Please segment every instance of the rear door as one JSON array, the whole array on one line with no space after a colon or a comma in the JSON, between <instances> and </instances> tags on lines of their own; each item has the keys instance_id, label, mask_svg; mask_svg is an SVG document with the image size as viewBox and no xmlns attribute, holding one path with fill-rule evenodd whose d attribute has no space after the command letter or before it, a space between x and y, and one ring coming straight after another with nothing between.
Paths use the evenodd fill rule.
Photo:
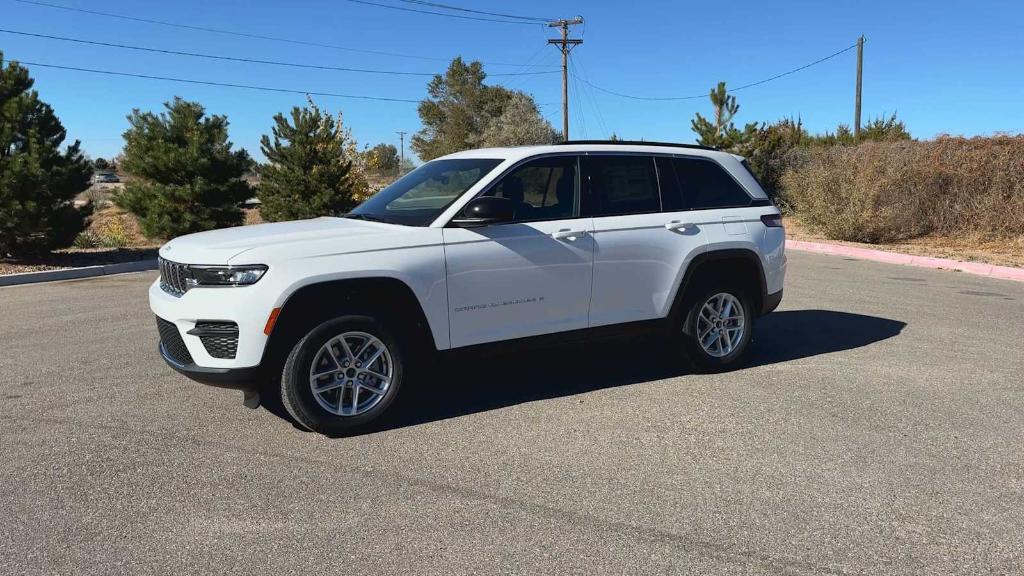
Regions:
<instances>
[{"instance_id":1,"label":"rear door","mask_svg":"<svg viewBox=\"0 0 1024 576\"><path fill-rule=\"evenodd\" d=\"M589 326L598 326L657 318L667 315L675 290L689 261L705 249L704 225L695 221L684 205L678 181L668 158L637 154L595 154L586 157L584 165L584 214L593 217L595 250L593 291Z\"/></svg>"},{"instance_id":2,"label":"rear door","mask_svg":"<svg viewBox=\"0 0 1024 576\"><path fill-rule=\"evenodd\" d=\"M505 174L483 194L509 198L515 205L515 218L513 223L470 228L444 228L451 343L455 347L578 329L587 327L593 272L593 242L591 219L580 216L578 158L574 155L559 155L529 160Z\"/></svg>"},{"instance_id":3,"label":"rear door","mask_svg":"<svg viewBox=\"0 0 1024 576\"><path fill-rule=\"evenodd\" d=\"M685 208L690 211L692 220L701 223L707 235L707 241L718 249L737 248L748 248L758 243L765 230L759 218L771 204L767 199L759 200L753 199L722 166L710 159L691 157L673 157L671 163L683 193Z\"/></svg>"}]
</instances>

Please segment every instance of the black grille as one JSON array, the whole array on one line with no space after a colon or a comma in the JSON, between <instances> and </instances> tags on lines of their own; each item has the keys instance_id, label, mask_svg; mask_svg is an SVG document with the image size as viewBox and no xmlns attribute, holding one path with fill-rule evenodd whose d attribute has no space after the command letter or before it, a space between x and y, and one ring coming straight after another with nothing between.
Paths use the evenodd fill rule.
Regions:
<instances>
[{"instance_id":1,"label":"black grille","mask_svg":"<svg viewBox=\"0 0 1024 576\"><path fill-rule=\"evenodd\" d=\"M225 359L233 359L236 355L238 340L238 326L233 322L200 321L188 333L199 337L207 352L211 357Z\"/></svg>"},{"instance_id":2,"label":"black grille","mask_svg":"<svg viewBox=\"0 0 1024 576\"><path fill-rule=\"evenodd\" d=\"M180 296L186 292L189 288L187 281L189 277L189 273L187 265L174 262L159 258L160 283L161 287L164 291L176 296Z\"/></svg>"},{"instance_id":3,"label":"black grille","mask_svg":"<svg viewBox=\"0 0 1024 576\"><path fill-rule=\"evenodd\" d=\"M192 364L193 360L186 346L176 325L157 316L157 324L160 337L163 348L168 356L177 363L184 365Z\"/></svg>"}]
</instances>

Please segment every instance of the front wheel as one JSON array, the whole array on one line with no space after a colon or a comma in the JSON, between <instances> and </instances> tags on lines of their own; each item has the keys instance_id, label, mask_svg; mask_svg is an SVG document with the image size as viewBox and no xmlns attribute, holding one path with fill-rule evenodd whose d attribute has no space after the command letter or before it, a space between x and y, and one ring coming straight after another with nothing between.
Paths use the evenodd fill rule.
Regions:
<instances>
[{"instance_id":1,"label":"front wheel","mask_svg":"<svg viewBox=\"0 0 1024 576\"><path fill-rule=\"evenodd\" d=\"M363 316L343 316L318 325L297 343L286 360L281 379L281 397L286 410L304 428L327 435L345 434L366 426L383 414L396 398L403 378L404 349L400 343L383 324L374 318Z\"/></svg>"},{"instance_id":2,"label":"front wheel","mask_svg":"<svg viewBox=\"0 0 1024 576\"><path fill-rule=\"evenodd\" d=\"M706 371L718 371L728 369L740 359L752 339L753 309L751 298L743 291L724 286L710 286L697 291L692 299L682 329L682 336L688 357L697 368Z\"/></svg>"}]
</instances>

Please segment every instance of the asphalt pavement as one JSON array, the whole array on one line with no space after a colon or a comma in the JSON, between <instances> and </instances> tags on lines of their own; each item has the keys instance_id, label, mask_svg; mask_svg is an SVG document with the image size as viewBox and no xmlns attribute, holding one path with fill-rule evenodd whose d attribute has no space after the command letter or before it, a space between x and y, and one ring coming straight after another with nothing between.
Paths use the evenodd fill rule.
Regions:
<instances>
[{"instance_id":1,"label":"asphalt pavement","mask_svg":"<svg viewBox=\"0 0 1024 576\"><path fill-rule=\"evenodd\" d=\"M380 431L336 440L301 431L272 411L242 407L240 393L195 385L166 367L156 354L157 329L145 299L152 272L0 289L0 574L252 574L257 573L478 574L925 574L1022 573L1024 561L1024 283L792 252L785 299L777 312L759 321L747 366L721 375L693 375L661 359L661 349L650 341L609 342L446 361L433 380L404 391L396 413Z\"/></svg>"}]
</instances>

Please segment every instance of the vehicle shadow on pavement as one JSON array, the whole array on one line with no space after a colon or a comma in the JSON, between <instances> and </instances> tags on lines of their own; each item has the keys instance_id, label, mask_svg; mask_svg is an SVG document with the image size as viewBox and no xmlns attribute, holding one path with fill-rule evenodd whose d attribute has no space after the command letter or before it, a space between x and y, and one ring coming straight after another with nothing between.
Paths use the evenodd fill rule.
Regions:
<instances>
[{"instance_id":1,"label":"vehicle shadow on pavement","mask_svg":"<svg viewBox=\"0 0 1024 576\"><path fill-rule=\"evenodd\" d=\"M508 350L496 348L442 358L432 368L430 376L403 389L392 410L364 434L426 423L546 399L571 396L602 389L654 381L694 373L691 369L654 335L646 337L559 345L551 347ZM898 335L906 324L897 320L829 310L788 310L775 312L756 321L753 341L745 359L736 369L740 370L858 348Z\"/></svg>"}]
</instances>

